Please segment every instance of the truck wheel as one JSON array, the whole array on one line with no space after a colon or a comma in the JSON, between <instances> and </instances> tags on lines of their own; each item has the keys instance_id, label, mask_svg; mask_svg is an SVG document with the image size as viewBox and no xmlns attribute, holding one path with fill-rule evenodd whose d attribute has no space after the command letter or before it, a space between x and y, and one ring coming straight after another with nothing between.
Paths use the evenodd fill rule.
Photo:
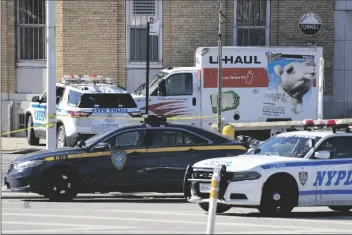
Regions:
<instances>
[{"instance_id":1,"label":"truck wheel","mask_svg":"<svg viewBox=\"0 0 352 235\"><path fill-rule=\"evenodd\" d=\"M78 192L77 188L78 186L77 182L78 182L77 178L71 171L63 169L55 169L54 171L49 173L48 177L45 180L45 188L43 194L46 197L50 199L48 200L55 201L70 201L75 197L76 197Z\"/></svg>"},{"instance_id":2,"label":"truck wheel","mask_svg":"<svg viewBox=\"0 0 352 235\"><path fill-rule=\"evenodd\" d=\"M27 141L29 145L39 145L40 139L35 137L33 126L32 116L31 115L28 117L27 128L31 128L29 129L27 129Z\"/></svg>"},{"instance_id":3,"label":"truck wheel","mask_svg":"<svg viewBox=\"0 0 352 235\"><path fill-rule=\"evenodd\" d=\"M278 212L285 213L290 213L295 206L295 193L292 189L291 184L283 185L279 180L270 182L264 187L262 196L261 203L258 209L260 213L266 216L271 216Z\"/></svg>"},{"instance_id":4,"label":"truck wheel","mask_svg":"<svg viewBox=\"0 0 352 235\"><path fill-rule=\"evenodd\" d=\"M217 208L216 213L223 213L229 210L230 208L231 210L231 206L219 203L217 203ZM208 212L209 210L209 203L199 203L199 205L203 210Z\"/></svg>"},{"instance_id":5,"label":"truck wheel","mask_svg":"<svg viewBox=\"0 0 352 235\"><path fill-rule=\"evenodd\" d=\"M341 212L347 212L351 210L352 208L351 206L330 206L329 208L334 211Z\"/></svg>"},{"instance_id":6,"label":"truck wheel","mask_svg":"<svg viewBox=\"0 0 352 235\"><path fill-rule=\"evenodd\" d=\"M63 125L60 125L57 132L57 148L61 148L66 146L67 145L66 142L66 138L65 129Z\"/></svg>"}]
</instances>

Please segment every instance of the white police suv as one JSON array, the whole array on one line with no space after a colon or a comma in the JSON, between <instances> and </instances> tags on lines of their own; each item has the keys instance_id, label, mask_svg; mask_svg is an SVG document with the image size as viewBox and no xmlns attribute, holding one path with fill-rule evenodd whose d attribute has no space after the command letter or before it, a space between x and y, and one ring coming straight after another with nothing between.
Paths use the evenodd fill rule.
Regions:
<instances>
[{"instance_id":1,"label":"white police suv","mask_svg":"<svg viewBox=\"0 0 352 235\"><path fill-rule=\"evenodd\" d=\"M141 121L132 117L141 117L140 110L129 92L122 88L111 83L111 79L102 76L88 75L65 75L60 83L56 83L56 109L57 147L69 146L73 146L80 140L84 140L111 127L115 127L122 124L135 123ZM29 145L39 145L39 138L46 138L47 92L45 92L39 97L37 96L33 97L29 107L26 111L27 128L27 137Z\"/></svg>"},{"instance_id":2,"label":"white police suv","mask_svg":"<svg viewBox=\"0 0 352 235\"><path fill-rule=\"evenodd\" d=\"M198 203L203 210L208 210L210 183L214 166L219 164L224 166L221 172L217 212L222 213L233 207L248 207L257 208L263 214L269 215L278 212L291 212L294 207L307 206L326 206L335 211L345 212L352 209L352 134L347 124L341 123L346 120L324 120L317 121L305 120L303 124L304 130L278 134L240 156L211 159L198 162L188 168L185 174L184 185L184 192L186 199L190 202Z\"/></svg>"}]
</instances>

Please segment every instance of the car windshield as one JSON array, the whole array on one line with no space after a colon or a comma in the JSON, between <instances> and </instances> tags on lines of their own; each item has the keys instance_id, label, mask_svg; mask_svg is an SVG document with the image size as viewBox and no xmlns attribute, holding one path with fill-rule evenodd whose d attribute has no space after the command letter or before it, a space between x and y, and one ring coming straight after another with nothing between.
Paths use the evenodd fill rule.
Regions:
<instances>
[{"instance_id":1,"label":"car windshield","mask_svg":"<svg viewBox=\"0 0 352 235\"><path fill-rule=\"evenodd\" d=\"M258 146L247 153L247 155L275 155L285 157L304 158L305 156L315 144L319 141L320 137L300 136L275 136L266 141Z\"/></svg>"},{"instance_id":2,"label":"car windshield","mask_svg":"<svg viewBox=\"0 0 352 235\"><path fill-rule=\"evenodd\" d=\"M164 72L160 72L158 73L157 73L149 84L149 91L151 91L155 89L155 87L157 87L159 83L159 81L160 81L167 75L169 74ZM143 89L137 88L138 89L134 92L138 95L143 94L141 95L146 95L146 90L145 85L140 87ZM137 91L138 90L140 91Z\"/></svg>"}]
</instances>

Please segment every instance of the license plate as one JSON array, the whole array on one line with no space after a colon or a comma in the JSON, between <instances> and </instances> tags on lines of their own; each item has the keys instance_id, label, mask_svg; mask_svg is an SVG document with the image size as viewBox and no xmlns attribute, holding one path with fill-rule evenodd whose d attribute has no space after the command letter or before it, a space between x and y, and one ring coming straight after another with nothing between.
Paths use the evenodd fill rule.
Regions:
<instances>
[{"instance_id":1,"label":"license plate","mask_svg":"<svg viewBox=\"0 0 352 235\"><path fill-rule=\"evenodd\" d=\"M211 184L208 184L200 183L199 190L201 193L209 193L211 188L210 185Z\"/></svg>"}]
</instances>

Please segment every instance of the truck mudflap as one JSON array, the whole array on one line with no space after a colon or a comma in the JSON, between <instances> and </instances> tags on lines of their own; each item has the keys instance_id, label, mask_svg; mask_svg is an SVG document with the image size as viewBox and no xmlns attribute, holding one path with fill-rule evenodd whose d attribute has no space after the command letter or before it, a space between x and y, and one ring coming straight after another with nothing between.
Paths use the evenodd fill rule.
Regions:
<instances>
[{"instance_id":1,"label":"truck mudflap","mask_svg":"<svg viewBox=\"0 0 352 235\"><path fill-rule=\"evenodd\" d=\"M203 183L208 183L210 184L213 172L205 171L193 171L192 167L191 166L189 170L187 167L187 170L185 174L184 183L184 195L186 199L191 197L193 195L198 197L202 199L208 199L209 197L209 193L204 193L200 191L200 184ZM227 188L232 178L232 173L228 172L226 172L226 167L224 167L222 171L220 173L221 176L219 186L218 199L220 200L224 200L224 196Z\"/></svg>"}]
</instances>

